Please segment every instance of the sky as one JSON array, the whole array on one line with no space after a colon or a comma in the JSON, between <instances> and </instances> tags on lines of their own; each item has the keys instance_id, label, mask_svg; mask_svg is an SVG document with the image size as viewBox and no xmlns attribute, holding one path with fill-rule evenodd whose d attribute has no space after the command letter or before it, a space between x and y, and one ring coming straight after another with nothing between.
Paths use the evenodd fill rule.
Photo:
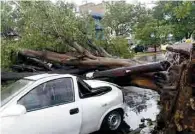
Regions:
<instances>
[{"instance_id":1,"label":"sky","mask_svg":"<svg viewBox=\"0 0 195 134\"><path fill-rule=\"evenodd\" d=\"M139 2L143 4L146 4L146 7L150 8L154 7L154 3L153 5L152 3L158 0L126 0L127 4L128 3L134 4ZM103 1L101 0L64 0L68 2L74 3L79 6L80 5L87 3L92 2L96 4L100 3ZM106 1L120 1L118 0L103 0ZM54 2L57 0L50 0Z\"/></svg>"}]
</instances>

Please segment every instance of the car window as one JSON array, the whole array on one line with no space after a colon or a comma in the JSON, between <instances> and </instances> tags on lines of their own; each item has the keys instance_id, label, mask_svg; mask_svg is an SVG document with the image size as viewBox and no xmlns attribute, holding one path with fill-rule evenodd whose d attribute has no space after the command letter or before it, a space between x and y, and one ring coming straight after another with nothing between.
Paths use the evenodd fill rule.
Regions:
<instances>
[{"instance_id":1,"label":"car window","mask_svg":"<svg viewBox=\"0 0 195 134\"><path fill-rule=\"evenodd\" d=\"M29 87L27 86L33 83L33 81L25 79L21 79L13 83L9 86L5 88L2 88L1 95L1 107L3 106L11 100L15 96L21 91L27 87Z\"/></svg>"},{"instance_id":2,"label":"car window","mask_svg":"<svg viewBox=\"0 0 195 134\"><path fill-rule=\"evenodd\" d=\"M91 87L85 82L81 79L79 78L77 78L77 82L79 91L79 94L80 98L84 98L85 94L87 94L91 93Z\"/></svg>"},{"instance_id":3,"label":"car window","mask_svg":"<svg viewBox=\"0 0 195 134\"><path fill-rule=\"evenodd\" d=\"M55 80L49 81L38 86L29 92L21 98L18 102L20 104L25 106L28 112L29 111L50 107L56 105L68 103L73 102L74 100L73 83L71 78L61 78Z\"/></svg>"},{"instance_id":4,"label":"car window","mask_svg":"<svg viewBox=\"0 0 195 134\"><path fill-rule=\"evenodd\" d=\"M79 92L80 99L81 98L83 98L85 94L91 93L90 92L87 87L83 85L80 81L77 81Z\"/></svg>"}]
</instances>

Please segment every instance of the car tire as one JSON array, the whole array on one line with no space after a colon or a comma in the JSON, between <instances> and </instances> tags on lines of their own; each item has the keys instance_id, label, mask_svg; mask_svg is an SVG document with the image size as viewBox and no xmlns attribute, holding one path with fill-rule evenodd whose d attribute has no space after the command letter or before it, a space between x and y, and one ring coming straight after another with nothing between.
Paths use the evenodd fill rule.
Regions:
<instances>
[{"instance_id":1,"label":"car tire","mask_svg":"<svg viewBox=\"0 0 195 134\"><path fill-rule=\"evenodd\" d=\"M101 129L103 131L115 131L119 129L123 121L123 112L122 112L118 110L115 110L111 112L104 118Z\"/></svg>"}]
</instances>

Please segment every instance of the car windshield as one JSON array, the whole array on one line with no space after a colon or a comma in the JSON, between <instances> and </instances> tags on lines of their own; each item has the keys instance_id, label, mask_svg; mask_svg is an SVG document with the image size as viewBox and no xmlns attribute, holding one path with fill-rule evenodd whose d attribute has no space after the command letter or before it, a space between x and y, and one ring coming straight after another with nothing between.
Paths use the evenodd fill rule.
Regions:
<instances>
[{"instance_id":1,"label":"car windshield","mask_svg":"<svg viewBox=\"0 0 195 134\"><path fill-rule=\"evenodd\" d=\"M22 80L19 80L14 83L13 83L7 87L2 90L1 93L1 107L11 100L15 95L21 91L21 89L25 88L25 87L33 82L33 81L25 79L20 79Z\"/></svg>"}]
</instances>

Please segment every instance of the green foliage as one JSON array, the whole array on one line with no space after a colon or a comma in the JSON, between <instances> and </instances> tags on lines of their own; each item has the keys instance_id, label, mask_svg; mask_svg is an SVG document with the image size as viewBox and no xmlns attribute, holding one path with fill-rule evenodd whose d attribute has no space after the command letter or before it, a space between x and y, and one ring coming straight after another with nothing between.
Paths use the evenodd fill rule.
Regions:
<instances>
[{"instance_id":1,"label":"green foliage","mask_svg":"<svg viewBox=\"0 0 195 134\"><path fill-rule=\"evenodd\" d=\"M171 25L172 27L172 33L176 40L180 40L185 37L188 38L192 35L195 29L195 5L193 1L160 1L154 9L154 17L159 20L165 22L164 24L167 25Z\"/></svg>"},{"instance_id":2,"label":"green foliage","mask_svg":"<svg viewBox=\"0 0 195 134\"><path fill-rule=\"evenodd\" d=\"M93 38L95 32L94 31L94 26L92 18L88 15L82 16L84 17L77 17L73 11L74 11L74 6L71 4L65 3L61 1L59 1L55 4L49 1L20 1L17 7L19 11L18 16L19 16L18 20L23 23L17 23L16 27L21 29L20 35L22 36L22 40L20 40L23 45L28 47L28 46L32 47L33 46L36 48L41 48L39 49L46 47L51 44L56 45L60 44L64 44L65 45L71 41L77 40L79 42L86 42L87 37L89 37ZM11 19L13 19L8 16L6 17ZM85 24L87 20L89 23ZM11 23L9 25L14 27ZM6 14L5 12L2 14Z\"/></svg>"},{"instance_id":3,"label":"green foliage","mask_svg":"<svg viewBox=\"0 0 195 134\"><path fill-rule=\"evenodd\" d=\"M155 44L157 45L161 45L159 44L164 43L168 41L167 39L168 35L172 32L172 26L170 25L162 25L162 22L158 22L160 21L154 19L150 19L150 21L146 22L145 25L139 26L138 24L136 29L135 27L135 38L140 41L140 44L151 45ZM154 37L151 36L153 35Z\"/></svg>"},{"instance_id":4,"label":"green foliage","mask_svg":"<svg viewBox=\"0 0 195 134\"><path fill-rule=\"evenodd\" d=\"M14 27L16 24L17 23L13 20L16 19L17 15L17 11L16 10L12 8L11 3L7 2L1 1L1 32L4 31L6 31L11 28L15 28Z\"/></svg>"},{"instance_id":5,"label":"green foliage","mask_svg":"<svg viewBox=\"0 0 195 134\"><path fill-rule=\"evenodd\" d=\"M107 51L116 56L126 58L131 58L133 55L133 53L129 51L129 47L127 39L125 39L122 37L115 37L117 38L109 39L111 40L107 43L106 41L96 41L96 45L97 44L105 48L106 50Z\"/></svg>"},{"instance_id":6,"label":"green foliage","mask_svg":"<svg viewBox=\"0 0 195 134\"><path fill-rule=\"evenodd\" d=\"M69 5L60 1L55 5L52 3L48 1L43 1L45 2L38 2L32 3L31 1L31 5L25 6L27 5L23 6L26 8L25 18L25 25L26 23L25 31L25 35L29 35L30 34L31 35L30 39L32 36L36 36L43 37L46 41L47 39L52 43L56 44L56 42L54 39L58 39L59 43L66 45L65 43L69 43L75 40L76 40L80 43L81 42L86 42L86 37L94 33L86 31L85 26L86 28L84 20L90 20L89 16L88 16L84 18L78 18L74 13L71 5ZM54 38L52 42L52 38Z\"/></svg>"},{"instance_id":7,"label":"green foliage","mask_svg":"<svg viewBox=\"0 0 195 134\"><path fill-rule=\"evenodd\" d=\"M107 4L107 11L103 19L103 23L105 27L109 27L113 30L111 31L115 31L117 37L118 36L125 36L132 32L133 28L134 25L138 22L142 21L148 13L148 11L142 6L140 4L136 5L129 4L122 2L117 2L113 4Z\"/></svg>"},{"instance_id":8,"label":"green foliage","mask_svg":"<svg viewBox=\"0 0 195 134\"><path fill-rule=\"evenodd\" d=\"M2 62L1 67L7 67L14 62L10 56L12 51L17 51L21 49L31 49L42 50L49 48L61 52L66 52L72 50L71 42L76 41L82 46L90 50L90 48L87 43L88 39L95 41L95 26L93 18L87 14L83 14L82 17L75 14L74 9L75 8L73 4L69 4L62 1L57 1L55 4L50 1L1 1L1 32L5 32L11 29L17 31L20 36L18 42L10 38L2 38L1 57ZM103 46L105 50L114 55L130 58L129 57L133 54L129 53L127 41L125 37L132 33L139 42L147 45L156 44L156 45L167 42L167 38L169 34L173 34L173 36L176 40L180 40L184 37L188 38L192 35L195 36L195 6L194 2L186 1L159 1L154 9L150 10L140 4L134 5L121 2L117 2L114 4L107 4L107 11L102 21L105 29L104 34L107 40L101 41L96 41L97 45ZM111 31L107 29L115 31L117 38L110 38ZM151 38L151 34L153 34L154 38Z\"/></svg>"},{"instance_id":9,"label":"green foliage","mask_svg":"<svg viewBox=\"0 0 195 134\"><path fill-rule=\"evenodd\" d=\"M17 52L20 48L19 48L17 43L13 41L7 41L3 40L1 43L1 68L7 68L11 65L13 64L14 60L14 56L12 56L13 52Z\"/></svg>"},{"instance_id":10,"label":"green foliage","mask_svg":"<svg viewBox=\"0 0 195 134\"><path fill-rule=\"evenodd\" d=\"M131 16L132 15L131 13L133 10L133 5L128 4L124 3L116 3L114 4L107 4L107 9L108 11L105 16L103 20L104 25L107 27L109 27L116 32L116 35L122 35L127 33L129 29Z\"/></svg>"},{"instance_id":11,"label":"green foliage","mask_svg":"<svg viewBox=\"0 0 195 134\"><path fill-rule=\"evenodd\" d=\"M172 34L174 40L178 41L184 38L190 38L190 36L194 34L195 28L195 5L193 2L179 1L159 1L151 13L147 15L149 16L144 18L146 19L141 21L143 22L139 22L135 25L134 29L135 33L135 38L141 42L139 43L150 45L150 44L154 44L158 45L162 43L164 43L168 41L168 35ZM155 34L153 38L151 38L151 34Z\"/></svg>"},{"instance_id":12,"label":"green foliage","mask_svg":"<svg viewBox=\"0 0 195 134\"><path fill-rule=\"evenodd\" d=\"M113 39L112 39L109 44L111 46L109 47L113 47L110 49L115 51L113 53L116 55L120 56L124 58L129 58L133 56L133 52L132 54L129 50L129 46L127 41L128 40L121 37L117 37Z\"/></svg>"},{"instance_id":13,"label":"green foliage","mask_svg":"<svg viewBox=\"0 0 195 134\"><path fill-rule=\"evenodd\" d=\"M95 35L94 22L91 16L87 15L78 18L74 12L74 5L66 3L62 1L59 1L55 4L50 1L19 1L15 2L11 1L2 2L1 12L3 20L2 21L2 25L1 32L5 32L9 28L16 29L19 33L20 37L18 41L14 41L14 39L10 38L2 38L2 45L1 54L2 62L1 66L5 68L12 64L12 59L11 61L10 55L11 51L16 51L19 49L28 49L43 50L47 48L60 52L68 52L71 48L71 42L76 41L80 44L87 48L87 38L93 39ZM15 9L10 5L14 5ZM11 15L15 13L18 15Z\"/></svg>"}]
</instances>

